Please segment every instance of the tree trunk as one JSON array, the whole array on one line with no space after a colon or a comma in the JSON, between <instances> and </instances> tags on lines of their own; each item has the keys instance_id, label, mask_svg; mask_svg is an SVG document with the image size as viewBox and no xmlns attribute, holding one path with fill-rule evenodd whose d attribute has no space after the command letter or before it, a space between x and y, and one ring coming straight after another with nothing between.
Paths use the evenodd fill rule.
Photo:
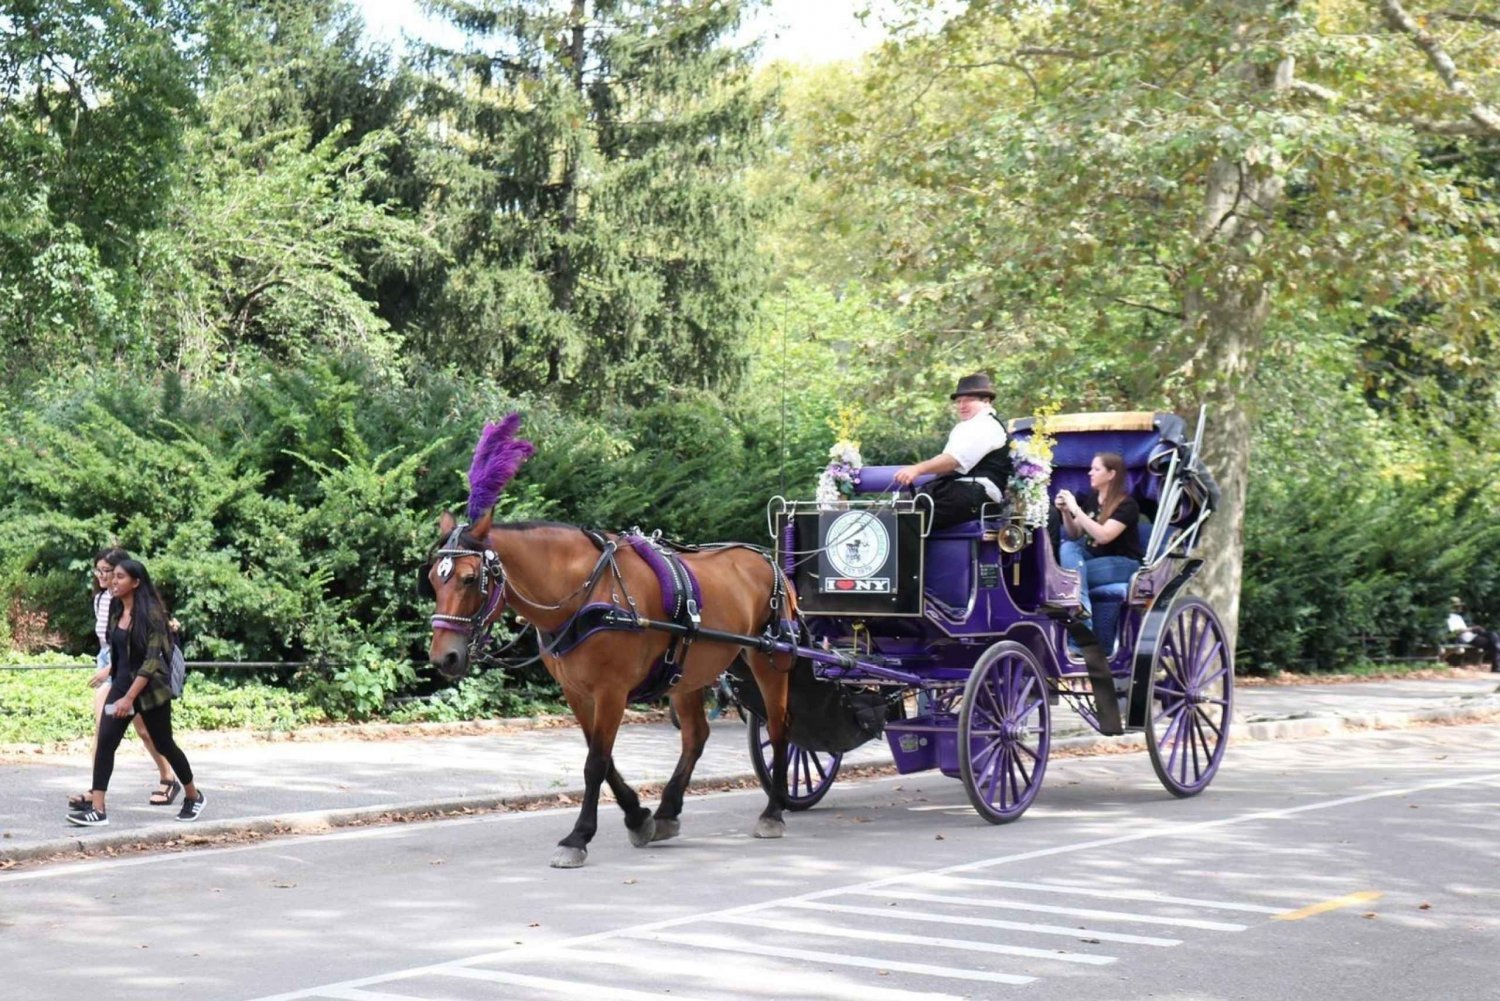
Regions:
<instances>
[{"instance_id":1,"label":"tree trunk","mask_svg":"<svg viewBox=\"0 0 1500 1001\"><path fill-rule=\"evenodd\" d=\"M1195 587L1219 612L1232 650L1237 641L1244 543L1243 536L1251 442L1250 386L1262 346L1271 304L1271 278L1262 271L1255 254L1280 206L1284 183L1274 159L1261 154L1255 161L1221 158L1211 167L1205 182L1204 209L1196 235L1204 250L1198 282L1189 282L1183 305L1188 342L1197 346L1189 363L1208 409L1203 458L1221 488L1221 506L1207 525L1201 549L1207 563ZM1247 67L1243 75L1249 104L1263 104L1290 85L1295 67L1289 56L1274 67Z\"/></svg>"}]
</instances>

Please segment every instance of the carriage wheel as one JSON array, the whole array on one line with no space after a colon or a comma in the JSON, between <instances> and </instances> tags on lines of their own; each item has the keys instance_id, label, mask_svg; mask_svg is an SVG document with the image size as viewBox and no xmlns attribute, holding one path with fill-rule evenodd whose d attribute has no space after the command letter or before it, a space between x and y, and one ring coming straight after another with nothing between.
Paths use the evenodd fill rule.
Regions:
<instances>
[{"instance_id":1,"label":"carriage wheel","mask_svg":"<svg viewBox=\"0 0 1500 1001\"><path fill-rule=\"evenodd\" d=\"M829 752L817 752L804 749L789 740L787 744L788 765L787 774L786 807L793 811L807 810L819 802L827 793L833 784L840 767L843 755ZM773 750L764 721L757 715L746 710L750 755L754 770L763 788L768 794L772 793L772 764Z\"/></svg>"},{"instance_id":2,"label":"carriage wheel","mask_svg":"<svg viewBox=\"0 0 1500 1001\"><path fill-rule=\"evenodd\" d=\"M1165 787L1175 796L1186 797L1200 793L1211 781L1224 754L1232 712L1233 663L1222 627L1210 606L1197 598L1189 598L1175 603L1169 613L1153 658L1149 704L1151 715L1146 730L1147 745L1155 772Z\"/></svg>"},{"instance_id":3,"label":"carriage wheel","mask_svg":"<svg viewBox=\"0 0 1500 1001\"><path fill-rule=\"evenodd\" d=\"M983 818L994 824L1008 823L1021 817L1041 787L1050 748L1050 711L1042 668L1027 648L1016 642L1004 641L987 648L969 676L959 717L958 745L961 776L971 803Z\"/></svg>"}]
</instances>

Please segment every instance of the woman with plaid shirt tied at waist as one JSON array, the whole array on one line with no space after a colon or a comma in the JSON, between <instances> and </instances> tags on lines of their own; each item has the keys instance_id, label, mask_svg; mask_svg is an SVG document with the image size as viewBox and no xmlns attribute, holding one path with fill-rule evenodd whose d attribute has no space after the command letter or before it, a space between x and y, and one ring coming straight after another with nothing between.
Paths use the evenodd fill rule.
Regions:
<instances>
[{"instance_id":1,"label":"woman with plaid shirt tied at waist","mask_svg":"<svg viewBox=\"0 0 1500 1001\"><path fill-rule=\"evenodd\" d=\"M191 821L199 817L207 800L195 785L190 762L173 739L171 723L172 696L168 678L172 643L166 610L144 566L136 560L122 559L115 568L109 585L111 599L107 634L111 658L109 699L99 720L89 804L68 814L67 821L79 826L100 826L108 824L105 797L116 750L137 711L154 743L184 785L185 798L177 819Z\"/></svg>"},{"instance_id":2,"label":"woman with plaid shirt tied at waist","mask_svg":"<svg viewBox=\"0 0 1500 1001\"><path fill-rule=\"evenodd\" d=\"M110 665L110 649L108 640L109 616L112 597L109 588L115 568L121 561L130 558L130 554L121 548L111 547L100 551L94 558L92 600L95 619L95 632L98 640L97 671L89 680L89 686L95 690L93 701L93 716L97 722L109 697ZM181 789L168 762L157 750L142 719L137 716L134 723L135 731L158 769L160 787L151 794L150 805L166 806L173 803ZM82 810L91 804L91 794L86 792L69 798L69 809ZM94 747L97 748L97 729Z\"/></svg>"}]
</instances>

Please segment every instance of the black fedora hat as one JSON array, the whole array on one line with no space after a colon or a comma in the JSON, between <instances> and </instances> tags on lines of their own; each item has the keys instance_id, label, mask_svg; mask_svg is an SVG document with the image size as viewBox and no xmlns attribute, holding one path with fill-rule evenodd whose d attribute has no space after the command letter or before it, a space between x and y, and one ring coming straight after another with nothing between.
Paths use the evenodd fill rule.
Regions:
<instances>
[{"instance_id":1,"label":"black fedora hat","mask_svg":"<svg viewBox=\"0 0 1500 1001\"><path fill-rule=\"evenodd\" d=\"M959 378L956 390L950 395L950 400L955 400L961 396L981 396L992 400L997 396L988 374L978 373Z\"/></svg>"}]
</instances>

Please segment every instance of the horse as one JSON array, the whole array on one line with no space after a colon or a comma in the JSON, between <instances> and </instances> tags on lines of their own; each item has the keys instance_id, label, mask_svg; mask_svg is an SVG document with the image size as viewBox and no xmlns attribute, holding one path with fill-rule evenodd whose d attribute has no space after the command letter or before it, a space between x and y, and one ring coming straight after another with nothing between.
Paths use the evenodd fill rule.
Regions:
<instances>
[{"instance_id":1,"label":"horse","mask_svg":"<svg viewBox=\"0 0 1500 1001\"><path fill-rule=\"evenodd\" d=\"M679 835L683 797L709 734L701 692L738 660L747 665L765 700L767 733L772 744L772 791L752 833L756 838L779 838L785 833L788 675L795 655L771 644L772 637L787 635L797 617L796 598L781 572L763 550L730 543L677 554L697 584L692 602L676 599L696 613L690 630L651 628L674 621L657 558L646 552L650 539L598 533L554 522L493 523L493 505L504 485L534 449L514 436L520 418L514 414L484 429L470 472L469 523L446 511L439 520L440 539L423 578L436 602L429 663L450 681L466 675L482 637L506 609L538 630L542 662L559 685L588 744L584 797L573 829L559 842L549 863L556 868L582 867L597 829L600 786L607 782L625 816L630 843L638 848ZM654 815L615 768L612 750L631 693L641 691L664 663L675 677L668 692L681 724L682 752ZM755 647L691 636L700 631L763 638Z\"/></svg>"}]
</instances>

